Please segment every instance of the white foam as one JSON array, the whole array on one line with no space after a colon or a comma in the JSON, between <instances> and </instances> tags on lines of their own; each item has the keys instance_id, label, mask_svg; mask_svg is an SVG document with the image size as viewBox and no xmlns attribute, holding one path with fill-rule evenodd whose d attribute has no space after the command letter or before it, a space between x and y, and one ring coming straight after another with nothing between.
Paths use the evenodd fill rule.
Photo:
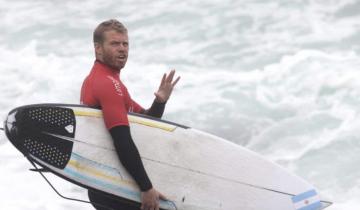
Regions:
<instances>
[{"instance_id":1,"label":"white foam","mask_svg":"<svg viewBox=\"0 0 360 210\"><path fill-rule=\"evenodd\" d=\"M346 8L357 7L356 0L330 1L325 4L316 0L283 2L199 1L195 2L161 1L122 1L121 5L114 1L84 1L80 2L60 1L39 2L21 1L11 2L0 0L2 16L1 23L3 30L0 40L0 96L0 116L4 117L13 107L33 103L78 103L81 83L92 66L93 52L91 41L92 30L99 22L109 18L118 18L128 26L131 46L129 61L122 73L122 78L133 97L145 107L150 105L163 73L175 68L182 77L167 105L165 118L211 132L246 146L279 163L315 184L327 197L338 203L329 209L355 209L360 204L357 177L360 173L356 166L358 162L358 129L360 125L359 110L360 87L358 70L360 49L356 37L358 33L359 14L346 15ZM13 209L62 209L67 208L86 209L91 207L61 200L36 176L26 170L28 165L11 144L1 140L0 149L6 160L0 163L3 168L0 183L0 195L5 199L0 208ZM83 191L75 191L64 183L59 186L68 194L86 197ZM14 195L20 195L18 199L13 200Z\"/></svg>"}]
</instances>

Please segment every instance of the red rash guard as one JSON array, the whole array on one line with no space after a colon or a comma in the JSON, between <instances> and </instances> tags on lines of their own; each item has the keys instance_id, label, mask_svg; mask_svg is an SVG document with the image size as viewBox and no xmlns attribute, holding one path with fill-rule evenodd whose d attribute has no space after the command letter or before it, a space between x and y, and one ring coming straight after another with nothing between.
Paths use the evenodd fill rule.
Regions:
<instances>
[{"instance_id":1,"label":"red rash guard","mask_svg":"<svg viewBox=\"0 0 360 210\"><path fill-rule=\"evenodd\" d=\"M114 127L120 125L124 125L129 126L127 115L128 112L143 113L144 110L139 104L132 100L124 84L119 80L120 71L113 69L97 60L94 65L90 73L84 81L82 86L81 93L81 103L92 107L101 108L102 110L105 123L106 126L109 130Z\"/></svg>"}]
</instances>

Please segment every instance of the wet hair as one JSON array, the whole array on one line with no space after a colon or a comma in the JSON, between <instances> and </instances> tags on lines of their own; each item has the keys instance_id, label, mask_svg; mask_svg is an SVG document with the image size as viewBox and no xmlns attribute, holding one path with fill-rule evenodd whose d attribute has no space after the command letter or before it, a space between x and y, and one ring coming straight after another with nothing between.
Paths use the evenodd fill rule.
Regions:
<instances>
[{"instance_id":1,"label":"wet hair","mask_svg":"<svg viewBox=\"0 0 360 210\"><path fill-rule=\"evenodd\" d=\"M102 44L104 40L104 33L107 31L114 30L120 33L127 34L127 29L122 23L115 19L110 19L99 24L94 31L93 36L93 42Z\"/></svg>"}]
</instances>

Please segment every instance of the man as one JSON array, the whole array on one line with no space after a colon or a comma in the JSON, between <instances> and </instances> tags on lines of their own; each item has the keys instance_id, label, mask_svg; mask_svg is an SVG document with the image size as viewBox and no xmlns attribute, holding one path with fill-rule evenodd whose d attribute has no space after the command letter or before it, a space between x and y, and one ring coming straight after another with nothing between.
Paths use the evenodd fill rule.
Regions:
<instances>
[{"instance_id":1,"label":"man","mask_svg":"<svg viewBox=\"0 0 360 210\"><path fill-rule=\"evenodd\" d=\"M138 151L131 137L127 113L132 112L140 113L160 118L164 111L165 105L170 96L173 89L181 77L174 78L175 70L172 70L168 75L164 74L161 81L159 88L155 93L155 99L150 109L145 110L131 98L126 88L120 79L120 71L125 65L128 57L129 45L127 29L117 20L111 19L100 24L95 30L93 36L94 45L96 60L90 73L84 81L81 90L81 103L93 107L97 107L102 109L105 124L113 139L115 148L119 156L121 162L134 179L141 190L141 197L142 201L141 210L159 210L159 199L165 199L165 197L154 188L145 170ZM89 190L89 199L97 210L113 209L116 210L126 210L139 209L127 201L122 201L101 193Z\"/></svg>"}]
</instances>

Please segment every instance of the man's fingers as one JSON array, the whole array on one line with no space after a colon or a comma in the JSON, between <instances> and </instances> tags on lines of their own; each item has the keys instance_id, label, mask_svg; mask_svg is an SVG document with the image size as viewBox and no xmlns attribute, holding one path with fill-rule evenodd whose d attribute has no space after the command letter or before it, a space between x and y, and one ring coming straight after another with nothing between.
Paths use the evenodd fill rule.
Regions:
<instances>
[{"instance_id":1,"label":"man's fingers","mask_svg":"<svg viewBox=\"0 0 360 210\"><path fill-rule=\"evenodd\" d=\"M164 84L166 79L166 74L164 72L160 85L161 88Z\"/></svg>"},{"instance_id":2,"label":"man's fingers","mask_svg":"<svg viewBox=\"0 0 360 210\"><path fill-rule=\"evenodd\" d=\"M159 202L157 202L155 206L155 210L159 210Z\"/></svg>"},{"instance_id":3,"label":"man's fingers","mask_svg":"<svg viewBox=\"0 0 360 210\"><path fill-rule=\"evenodd\" d=\"M176 80L171 84L173 88L175 86L180 79L182 77L178 76Z\"/></svg>"},{"instance_id":4,"label":"man's fingers","mask_svg":"<svg viewBox=\"0 0 360 210\"><path fill-rule=\"evenodd\" d=\"M173 79L175 73L175 69L171 70L167 78L166 77L166 82L167 82L171 83Z\"/></svg>"},{"instance_id":5,"label":"man's fingers","mask_svg":"<svg viewBox=\"0 0 360 210\"><path fill-rule=\"evenodd\" d=\"M146 204L148 205L144 204L146 205L142 205L141 210L154 210L155 208L155 204Z\"/></svg>"}]
</instances>

